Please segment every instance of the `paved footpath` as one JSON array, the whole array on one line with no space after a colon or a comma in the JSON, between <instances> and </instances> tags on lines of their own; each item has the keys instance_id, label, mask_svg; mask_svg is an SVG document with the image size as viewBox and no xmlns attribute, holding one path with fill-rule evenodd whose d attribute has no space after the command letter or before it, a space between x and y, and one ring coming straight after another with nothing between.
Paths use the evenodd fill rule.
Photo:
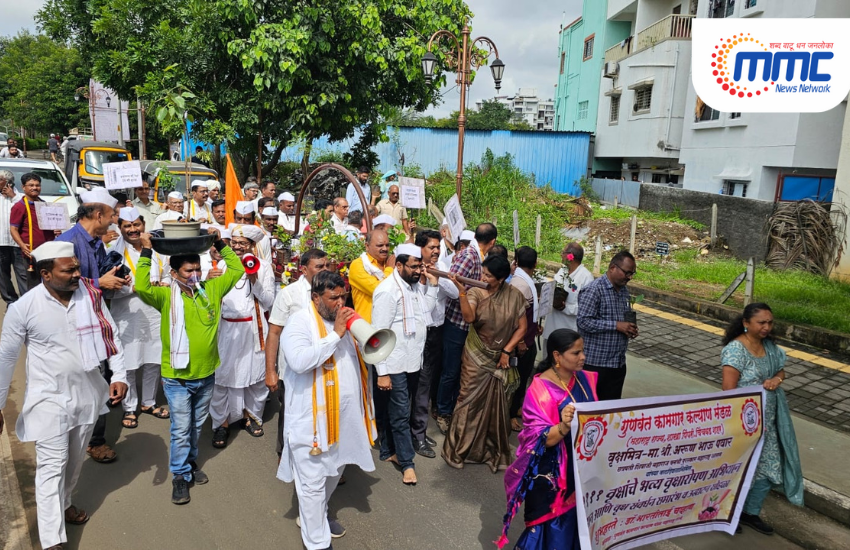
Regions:
<instances>
[{"instance_id":1,"label":"paved footpath","mask_svg":"<svg viewBox=\"0 0 850 550\"><path fill-rule=\"evenodd\" d=\"M629 350L633 354L699 377L719 385L722 379L720 357L722 348L721 339L725 325L707 318L656 304L641 304L635 306L639 316L640 336L630 343ZM783 344L788 356L785 370L788 376L783 385L792 411L836 430L850 434L850 358L796 344Z\"/></svg>"}]
</instances>

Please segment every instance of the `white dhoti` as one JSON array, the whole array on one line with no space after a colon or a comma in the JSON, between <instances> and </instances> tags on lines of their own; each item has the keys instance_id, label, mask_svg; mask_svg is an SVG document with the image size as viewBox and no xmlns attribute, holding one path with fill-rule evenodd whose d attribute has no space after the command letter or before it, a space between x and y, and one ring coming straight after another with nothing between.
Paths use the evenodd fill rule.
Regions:
<instances>
[{"instance_id":1,"label":"white dhoti","mask_svg":"<svg viewBox=\"0 0 850 550\"><path fill-rule=\"evenodd\" d=\"M161 365L157 363L147 363L134 370L127 370L127 378L128 390L122 404L124 412L136 412L139 404L138 378L137 374L141 373L141 406L145 408L153 407L156 403L156 398L161 371Z\"/></svg>"},{"instance_id":2,"label":"white dhoti","mask_svg":"<svg viewBox=\"0 0 850 550\"><path fill-rule=\"evenodd\" d=\"M248 413L258 424L262 425L262 417L267 397L269 392L263 380L247 387L241 388L236 388L221 386L217 384L214 387L210 405L210 412L213 430L225 424L229 425L243 418L243 411Z\"/></svg>"},{"instance_id":3,"label":"white dhoti","mask_svg":"<svg viewBox=\"0 0 850 550\"><path fill-rule=\"evenodd\" d=\"M35 494L37 509L37 515L40 543L44 549L67 541L65 526L65 510L72 505L72 495L79 477L82 464L86 456L85 450L94 428L94 423L75 427L62 435L35 441L36 457Z\"/></svg>"},{"instance_id":4,"label":"white dhoti","mask_svg":"<svg viewBox=\"0 0 850 550\"><path fill-rule=\"evenodd\" d=\"M265 352L260 344L268 336L268 325L264 314L274 303L274 277L271 265L262 261L257 282L252 285L244 275L238 284L223 299L221 309L222 320L219 327L218 345L221 364L215 374L215 383L210 408L213 429L242 418L245 410L260 425L268 391L265 385Z\"/></svg>"}]
</instances>

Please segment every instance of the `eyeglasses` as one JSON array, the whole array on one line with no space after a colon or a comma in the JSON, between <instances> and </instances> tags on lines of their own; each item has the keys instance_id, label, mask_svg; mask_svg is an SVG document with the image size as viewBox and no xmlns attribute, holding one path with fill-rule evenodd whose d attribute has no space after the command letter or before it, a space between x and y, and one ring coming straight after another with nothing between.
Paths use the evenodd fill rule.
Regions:
<instances>
[{"instance_id":1,"label":"eyeglasses","mask_svg":"<svg viewBox=\"0 0 850 550\"><path fill-rule=\"evenodd\" d=\"M636 271L626 271L621 267L617 264L612 264L616 267L626 276L629 277L633 277L636 273Z\"/></svg>"}]
</instances>

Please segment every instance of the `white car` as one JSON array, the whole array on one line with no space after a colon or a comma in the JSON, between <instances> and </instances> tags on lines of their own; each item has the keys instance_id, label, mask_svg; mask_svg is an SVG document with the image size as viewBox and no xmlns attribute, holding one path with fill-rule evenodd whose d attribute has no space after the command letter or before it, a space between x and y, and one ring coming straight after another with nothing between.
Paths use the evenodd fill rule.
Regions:
<instances>
[{"instance_id":1,"label":"white car","mask_svg":"<svg viewBox=\"0 0 850 550\"><path fill-rule=\"evenodd\" d=\"M52 161L27 159L0 159L0 170L10 170L14 175L14 185L17 192L22 193L21 177L25 174L31 172L37 174L41 179L41 191L40 198L49 203L64 203L68 209L69 219L72 224L76 222L76 215L79 204L77 193L72 187L62 172Z\"/></svg>"}]
</instances>

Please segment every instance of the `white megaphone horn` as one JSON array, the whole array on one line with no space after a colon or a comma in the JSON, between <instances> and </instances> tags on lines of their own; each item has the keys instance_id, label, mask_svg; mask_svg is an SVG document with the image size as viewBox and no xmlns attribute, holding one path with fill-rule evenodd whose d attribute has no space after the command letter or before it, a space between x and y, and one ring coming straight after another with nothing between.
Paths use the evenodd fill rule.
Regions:
<instances>
[{"instance_id":1,"label":"white megaphone horn","mask_svg":"<svg viewBox=\"0 0 850 550\"><path fill-rule=\"evenodd\" d=\"M358 314L355 313L347 322L346 328L362 346L363 352L363 359L366 363L373 364L381 361L390 355L396 344L396 337L394 331L387 329L375 329Z\"/></svg>"}]
</instances>

